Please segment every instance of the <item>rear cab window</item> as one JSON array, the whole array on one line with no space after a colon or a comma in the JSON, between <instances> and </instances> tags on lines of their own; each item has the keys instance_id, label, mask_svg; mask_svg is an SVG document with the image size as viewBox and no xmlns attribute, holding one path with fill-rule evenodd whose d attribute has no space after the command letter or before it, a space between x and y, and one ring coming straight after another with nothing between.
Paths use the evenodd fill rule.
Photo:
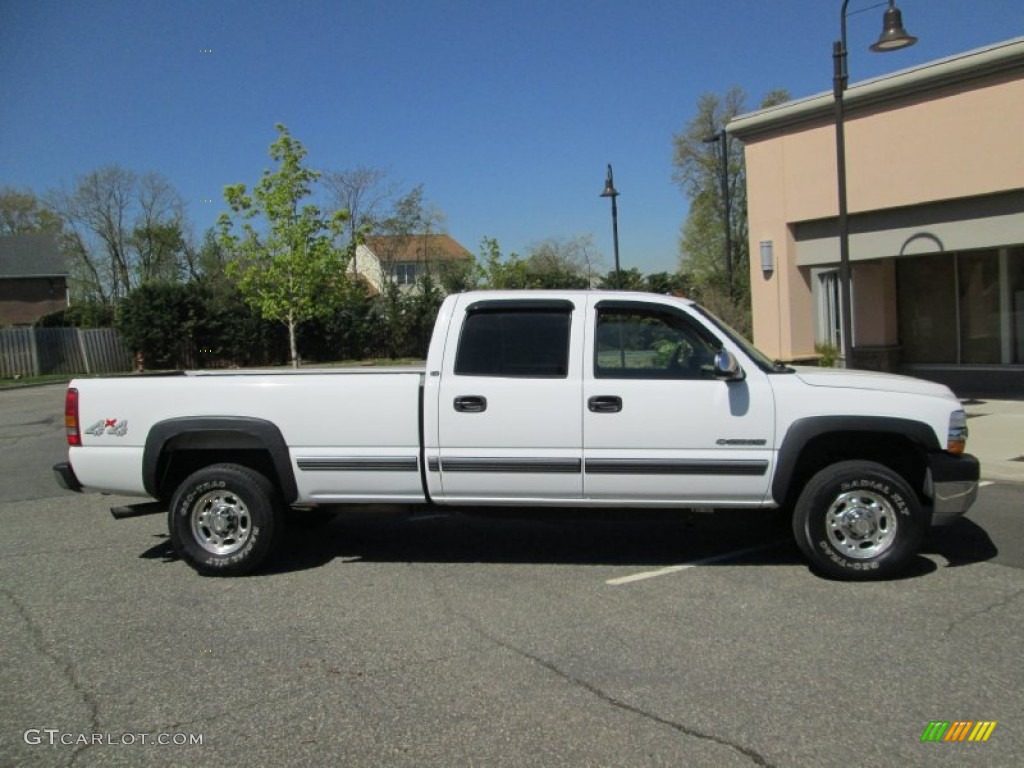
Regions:
<instances>
[{"instance_id":1,"label":"rear cab window","mask_svg":"<svg viewBox=\"0 0 1024 768\"><path fill-rule=\"evenodd\" d=\"M458 376L481 376L515 378L567 378L569 371L570 337L573 306L571 302L556 300L512 301L495 300L475 303L468 308L459 339L454 372Z\"/></svg>"}]
</instances>

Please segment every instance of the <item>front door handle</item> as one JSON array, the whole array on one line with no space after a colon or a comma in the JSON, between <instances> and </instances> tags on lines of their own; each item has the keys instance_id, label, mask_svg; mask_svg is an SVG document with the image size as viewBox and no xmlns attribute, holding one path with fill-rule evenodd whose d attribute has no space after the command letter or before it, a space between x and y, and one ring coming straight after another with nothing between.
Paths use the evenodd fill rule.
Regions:
<instances>
[{"instance_id":1,"label":"front door handle","mask_svg":"<svg viewBox=\"0 0 1024 768\"><path fill-rule=\"evenodd\" d=\"M588 407L591 412L598 413L616 413L622 411L622 401L621 397L615 396L595 396L588 399Z\"/></svg>"},{"instance_id":2,"label":"front door handle","mask_svg":"<svg viewBox=\"0 0 1024 768\"><path fill-rule=\"evenodd\" d=\"M455 398L453 403L455 411L467 413L480 413L486 411L487 407L487 401L485 397L479 396L460 396Z\"/></svg>"}]
</instances>

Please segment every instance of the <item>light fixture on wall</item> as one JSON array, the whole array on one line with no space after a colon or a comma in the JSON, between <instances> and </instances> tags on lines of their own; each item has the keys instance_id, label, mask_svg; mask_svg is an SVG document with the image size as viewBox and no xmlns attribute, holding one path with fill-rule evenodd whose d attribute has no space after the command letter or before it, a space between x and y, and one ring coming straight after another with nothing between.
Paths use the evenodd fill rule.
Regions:
<instances>
[{"instance_id":1,"label":"light fixture on wall","mask_svg":"<svg viewBox=\"0 0 1024 768\"><path fill-rule=\"evenodd\" d=\"M770 275L774 270L773 240L762 240L760 243L760 260L762 272L766 275Z\"/></svg>"}]
</instances>

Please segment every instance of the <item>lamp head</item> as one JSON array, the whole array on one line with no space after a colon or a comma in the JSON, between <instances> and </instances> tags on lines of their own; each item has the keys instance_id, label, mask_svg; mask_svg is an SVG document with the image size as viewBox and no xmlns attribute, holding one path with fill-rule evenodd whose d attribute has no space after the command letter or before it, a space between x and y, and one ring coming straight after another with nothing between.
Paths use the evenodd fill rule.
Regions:
<instances>
[{"instance_id":1,"label":"lamp head","mask_svg":"<svg viewBox=\"0 0 1024 768\"><path fill-rule=\"evenodd\" d=\"M894 0L890 0L889 7L885 12L883 18L883 30L877 42L870 46L871 51L882 52L896 50L910 46L917 42L918 38L907 33L903 26L901 12L895 5Z\"/></svg>"},{"instance_id":2,"label":"lamp head","mask_svg":"<svg viewBox=\"0 0 1024 768\"><path fill-rule=\"evenodd\" d=\"M618 196L619 192L614 188L613 179L612 168L611 164L608 164L607 169L606 183L603 192L599 195L602 197L609 197L614 198Z\"/></svg>"}]
</instances>

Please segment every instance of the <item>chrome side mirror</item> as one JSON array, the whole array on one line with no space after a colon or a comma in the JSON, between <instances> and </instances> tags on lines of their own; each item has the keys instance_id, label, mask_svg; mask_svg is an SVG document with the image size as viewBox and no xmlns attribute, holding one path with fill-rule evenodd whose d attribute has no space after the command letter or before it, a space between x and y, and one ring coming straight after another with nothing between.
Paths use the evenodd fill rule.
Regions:
<instances>
[{"instance_id":1,"label":"chrome side mirror","mask_svg":"<svg viewBox=\"0 0 1024 768\"><path fill-rule=\"evenodd\" d=\"M734 355L727 350L723 348L717 352L714 362L714 374L715 378L727 381L740 381L745 379L745 374Z\"/></svg>"}]
</instances>

